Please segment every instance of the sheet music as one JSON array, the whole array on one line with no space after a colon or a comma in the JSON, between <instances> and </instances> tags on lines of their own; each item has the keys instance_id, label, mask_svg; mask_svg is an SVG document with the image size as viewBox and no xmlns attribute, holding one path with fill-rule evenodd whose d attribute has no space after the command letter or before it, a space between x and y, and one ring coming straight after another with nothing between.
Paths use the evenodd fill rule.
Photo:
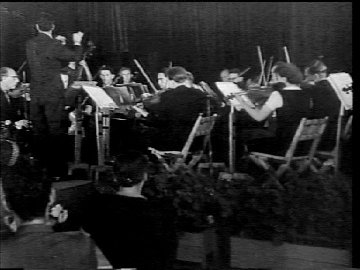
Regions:
<instances>
[{"instance_id":1,"label":"sheet music","mask_svg":"<svg viewBox=\"0 0 360 270\"><path fill-rule=\"evenodd\" d=\"M241 97L250 107L254 108L255 106L244 94L246 93L246 92L238 87L235 83L231 82L215 82L215 84L222 94L230 101L231 105L238 109L238 111L241 106L241 104L235 97L231 97L235 94L239 94L239 95L243 94Z\"/></svg>"},{"instance_id":2,"label":"sheet music","mask_svg":"<svg viewBox=\"0 0 360 270\"><path fill-rule=\"evenodd\" d=\"M327 79L336 93L338 97L344 106L345 110L351 110L353 107L353 100L352 81L353 83L351 76L347 73L342 73L334 73L329 75Z\"/></svg>"},{"instance_id":3,"label":"sheet music","mask_svg":"<svg viewBox=\"0 0 360 270\"><path fill-rule=\"evenodd\" d=\"M127 87L122 87L106 86L108 87L104 87L104 90L108 96L110 96L117 105L120 106L124 105L128 105L132 103L132 99L131 96L128 91Z\"/></svg>"},{"instance_id":4,"label":"sheet music","mask_svg":"<svg viewBox=\"0 0 360 270\"><path fill-rule=\"evenodd\" d=\"M118 107L111 97L110 98L102 88L95 86L88 86L82 85L83 88L100 109L107 108L118 108Z\"/></svg>"}]
</instances>

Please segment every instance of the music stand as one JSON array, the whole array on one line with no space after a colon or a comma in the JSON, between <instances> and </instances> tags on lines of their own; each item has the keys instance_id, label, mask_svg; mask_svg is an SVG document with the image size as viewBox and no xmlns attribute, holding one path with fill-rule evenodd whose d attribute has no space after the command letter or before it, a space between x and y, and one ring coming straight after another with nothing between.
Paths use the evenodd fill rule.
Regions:
<instances>
[{"instance_id":1,"label":"music stand","mask_svg":"<svg viewBox=\"0 0 360 270\"><path fill-rule=\"evenodd\" d=\"M95 114L97 142L98 156L98 165L103 167L105 158L108 158L110 153L109 149L110 115L110 111L114 110L119 108L115 102L102 88L95 86L83 86L83 88L90 97L94 102L96 106L96 114Z\"/></svg>"},{"instance_id":2,"label":"music stand","mask_svg":"<svg viewBox=\"0 0 360 270\"><path fill-rule=\"evenodd\" d=\"M340 147L341 147L340 143L342 124L342 119L344 115L344 110L352 110L353 106L353 98L352 85L353 81L351 77L348 73L340 72L342 73L334 73L329 75L327 79L330 84L341 102L340 110L338 118L337 129L336 144L334 152L335 174L338 174L339 170L339 161Z\"/></svg>"},{"instance_id":3,"label":"music stand","mask_svg":"<svg viewBox=\"0 0 360 270\"><path fill-rule=\"evenodd\" d=\"M109 87L105 87L104 90L113 100L116 104L116 105L120 107L123 105L128 105L133 104L133 98L129 92L127 87L125 86L111 86Z\"/></svg>"},{"instance_id":4,"label":"music stand","mask_svg":"<svg viewBox=\"0 0 360 270\"><path fill-rule=\"evenodd\" d=\"M230 101L230 106L231 106L229 114L229 127L228 125L229 133L229 171L232 175L235 171L235 158L236 154L235 149L235 143L234 116L234 108L240 105L240 104L233 96L237 94L241 95L245 93L245 91L244 91L238 87L235 83L231 82L215 82L215 84L219 91L220 91L224 98Z\"/></svg>"}]
</instances>

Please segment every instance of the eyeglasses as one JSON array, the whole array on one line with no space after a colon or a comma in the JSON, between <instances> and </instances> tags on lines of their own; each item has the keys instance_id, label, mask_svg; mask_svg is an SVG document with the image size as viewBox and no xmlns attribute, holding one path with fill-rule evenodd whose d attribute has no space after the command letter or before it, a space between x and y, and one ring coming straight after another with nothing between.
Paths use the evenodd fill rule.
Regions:
<instances>
[{"instance_id":1,"label":"eyeglasses","mask_svg":"<svg viewBox=\"0 0 360 270\"><path fill-rule=\"evenodd\" d=\"M7 76L9 75L5 76L8 77L19 78L19 76L17 75L13 75Z\"/></svg>"}]
</instances>

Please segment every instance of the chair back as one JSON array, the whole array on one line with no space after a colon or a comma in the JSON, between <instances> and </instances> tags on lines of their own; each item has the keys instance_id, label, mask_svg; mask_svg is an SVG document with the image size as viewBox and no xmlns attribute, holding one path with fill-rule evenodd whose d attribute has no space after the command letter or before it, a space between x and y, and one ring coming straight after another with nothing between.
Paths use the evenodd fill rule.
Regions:
<instances>
[{"instance_id":1,"label":"chair back","mask_svg":"<svg viewBox=\"0 0 360 270\"><path fill-rule=\"evenodd\" d=\"M211 115L213 116L204 117L203 118L202 113L200 113L193 127L183 148L181 152L183 156L184 160L185 160L189 152L189 150L195 138L201 136L205 136L204 141L204 148L210 139L210 135L215 123L216 117L217 119L217 114Z\"/></svg>"},{"instance_id":2,"label":"chair back","mask_svg":"<svg viewBox=\"0 0 360 270\"><path fill-rule=\"evenodd\" d=\"M313 141L310 148L308 155L309 158L312 159L314 155L321 138L327 125L328 117L320 119L310 119L302 118L298 127L291 143L290 147L286 153L286 157L290 159L293 157L297 146L300 141Z\"/></svg>"}]
</instances>

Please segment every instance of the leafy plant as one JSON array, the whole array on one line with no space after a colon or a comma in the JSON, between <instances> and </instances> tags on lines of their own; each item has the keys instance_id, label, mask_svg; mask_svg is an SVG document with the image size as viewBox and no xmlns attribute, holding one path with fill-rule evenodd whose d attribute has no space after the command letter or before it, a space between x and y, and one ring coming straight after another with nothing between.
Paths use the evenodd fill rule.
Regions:
<instances>
[{"instance_id":1,"label":"leafy plant","mask_svg":"<svg viewBox=\"0 0 360 270\"><path fill-rule=\"evenodd\" d=\"M230 234L261 240L280 240L295 243L336 247L348 246L351 242L351 234L352 214L351 179L342 176L336 177L332 174L307 172L301 175L293 171L287 172L279 181L271 171L262 171L249 167L247 173L241 173L237 179L223 180L196 173L185 168L180 168L175 172L171 174L163 170L154 172L146 183L144 190L145 195L150 198L165 199L172 204L176 211L178 230L194 232L203 230L210 226L226 227Z\"/></svg>"}]
</instances>

